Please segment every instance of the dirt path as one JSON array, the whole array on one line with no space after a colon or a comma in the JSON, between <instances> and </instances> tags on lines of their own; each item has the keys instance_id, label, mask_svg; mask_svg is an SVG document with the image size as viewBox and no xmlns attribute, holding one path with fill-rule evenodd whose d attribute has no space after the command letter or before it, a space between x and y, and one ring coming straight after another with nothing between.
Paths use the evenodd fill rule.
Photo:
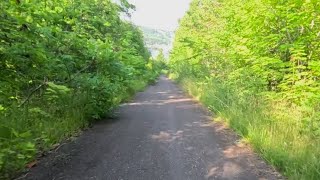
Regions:
<instances>
[{"instance_id":1,"label":"dirt path","mask_svg":"<svg viewBox=\"0 0 320 180\"><path fill-rule=\"evenodd\" d=\"M162 76L157 84L148 88L145 92L138 93L134 101L123 105L119 108L118 115L119 119L111 123L103 122L96 125L91 129L85 132L77 139L63 146L56 152L42 159L38 166L32 169L24 179L63 180L86 180L92 179L103 180L107 179L114 180L155 180L159 179L168 180L233 179L249 180L254 179L280 179L279 175L255 155L246 147L239 144L235 135L218 124L212 123L210 116L200 105L184 95L182 91L168 79Z\"/></svg>"}]
</instances>

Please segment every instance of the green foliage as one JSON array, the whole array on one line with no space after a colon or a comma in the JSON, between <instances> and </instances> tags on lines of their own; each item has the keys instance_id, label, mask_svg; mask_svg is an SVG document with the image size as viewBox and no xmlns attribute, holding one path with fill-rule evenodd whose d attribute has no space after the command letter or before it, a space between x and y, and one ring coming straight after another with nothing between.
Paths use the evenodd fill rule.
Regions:
<instances>
[{"instance_id":1,"label":"green foliage","mask_svg":"<svg viewBox=\"0 0 320 180\"><path fill-rule=\"evenodd\" d=\"M320 140L319 132L320 128L319 100L320 88L319 64L320 44L319 38L320 24L320 1L286 1L266 0L258 1L250 0L246 1L240 0L193 0L190 9L180 23L180 27L176 33L174 48L171 54L169 65L173 77L180 81L193 94L224 119L238 132L250 141L254 146L266 159L285 173L289 177L295 179L319 179L320 175L319 168L320 152L319 148Z\"/></svg>"},{"instance_id":2,"label":"green foliage","mask_svg":"<svg viewBox=\"0 0 320 180\"><path fill-rule=\"evenodd\" d=\"M161 49L155 59L160 62L165 62L166 60L166 59L163 53L163 50Z\"/></svg>"},{"instance_id":3,"label":"green foliage","mask_svg":"<svg viewBox=\"0 0 320 180\"><path fill-rule=\"evenodd\" d=\"M135 92L157 77L159 70L155 62L149 60L150 54L144 46L143 37L139 29L133 25L120 19L120 13L127 13L129 9L134 7L125 0L121 0L119 4L114 3L110 0L81 1L65 0L52 0L48 1L34 0L22 0L14 1L8 0L0 3L0 122L1 126L0 141L0 178L11 178L16 171L23 169L24 165L35 157L36 152L49 149L52 145L77 132L79 128L86 127L90 120L106 117L122 101L128 98Z\"/></svg>"}]
</instances>

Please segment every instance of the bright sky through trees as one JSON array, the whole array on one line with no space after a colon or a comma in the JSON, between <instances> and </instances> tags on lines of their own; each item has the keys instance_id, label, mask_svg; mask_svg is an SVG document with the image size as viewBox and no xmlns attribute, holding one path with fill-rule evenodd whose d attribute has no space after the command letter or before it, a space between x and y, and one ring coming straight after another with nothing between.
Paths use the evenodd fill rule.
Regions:
<instances>
[{"instance_id":1,"label":"bright sky through trees","mask_svg":"<svg viewBox=\"0 0 320 180\"><path fill-rule=\"evenodd\" d=\"M136 11L132 13L132 17L131 18L134 23L141 26L145 26L158 29L169 30L175 30L178 25L178 20L183 17L189 6L190 0L130 0L128 1L136 6Z\"/></svg>"}]
</instances>

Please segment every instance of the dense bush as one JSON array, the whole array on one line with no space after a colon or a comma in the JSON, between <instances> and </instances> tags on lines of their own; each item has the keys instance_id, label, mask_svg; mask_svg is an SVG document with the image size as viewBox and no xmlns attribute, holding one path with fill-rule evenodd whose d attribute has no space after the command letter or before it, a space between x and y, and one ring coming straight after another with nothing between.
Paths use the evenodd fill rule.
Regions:
<instances>
[{"instance_id":1,"label":"dense bush","mask_svg":"<svg viewBox=\"0 0 320 180\"><path fill-rule=\"evenodd\" d=\"M134 92L143 88L147 83L152 81L159 73L157 62L149 60L150 54L144 46L141 32L133 25L120 19L120 14L126 13L133 6L122 0L117 4L107 0L85 0L81 1L65 0L50 0L46 1L38 0L5 0L0 3L0 129L0 179L10 177L17 171L23 168L27 162L31 161L39 151L46 150L63 139L77 132L79 128L87 126L90 120L103 118L122 101L130 97Z\"/></svg>"},{"instance_id":2,"label":"dense bush","mask_svg":"<svg viewBox=\"0 0 320 180\"><path fill-rule=\"evenodd\" d=\"M239 133L251 142L256 150L260 152L263 157L293 179L320 179L320 173L320 81L320 33L320 2L316 0L301 1L297 0L288 1L268 0L217 0L193 0L190 9L180 23L180 27L176 33L173 51L170 58L170 66L172 77L177 79L192 94L196 96L210 108L229 123Z\"/></svg>"}]
</instances>

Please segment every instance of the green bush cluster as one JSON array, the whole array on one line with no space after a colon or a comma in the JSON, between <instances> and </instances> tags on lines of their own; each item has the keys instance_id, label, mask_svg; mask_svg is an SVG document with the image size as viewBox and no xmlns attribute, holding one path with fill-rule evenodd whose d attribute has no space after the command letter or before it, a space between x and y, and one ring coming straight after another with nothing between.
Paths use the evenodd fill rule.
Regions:
<instances>
[{"instance_id":1,"label":"green bush cluster","mask_svg":"<svg viewBox=\"0 0 320 180\"><path fill-rule=\"evenodd\" d=\"M138 28L120 18L133 8L126 0L122 0L115 3L110 0L84 0L80 1L68 0L15 0L7 0L0 3L0 152L0 178L10 178L35 157L36 153L46 150L65 138L75 133L81 128L86 127L91 120L100 119L107 116L120 102L129 98L135 92L142 89L148 83L154 81L160 72L158 62L150 60L150 55L143 42L142 34Z\"/></svg>"},{"instance_id":2,"label":"green bush cluster","mask_svg":"<svg viewBox=\"0 0 320 180\"><path fill-rule=\"evenodd\" d=\"M173 49L169 64L172 77L177 79L192 94L197 97L240 134L252 143L254 147L265 159L278 168L287 176L293 179L320 179L320 88L320 40L320 2L316 0L295 0L289 1L267 0L217 0L193 0L190 9L180 23L180 27L177 31Z\"/></svg>"}]
</instances>

